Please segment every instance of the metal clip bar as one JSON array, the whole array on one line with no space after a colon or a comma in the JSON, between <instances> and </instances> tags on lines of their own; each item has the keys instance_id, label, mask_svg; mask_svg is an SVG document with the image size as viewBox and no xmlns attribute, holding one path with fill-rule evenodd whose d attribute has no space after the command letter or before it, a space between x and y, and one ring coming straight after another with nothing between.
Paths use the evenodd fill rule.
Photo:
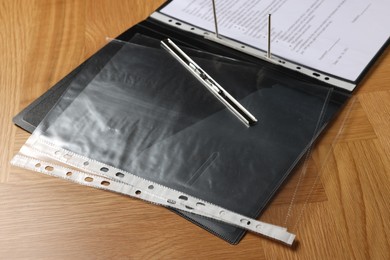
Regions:
<instances>
[{"instance_id":1,"label":"metal clip bar","mask_svg":"<svg viewBox=\"0 0 390 260\"><path fill-rule=\"evenodd\" d=\"M162 47L166 50L188 70L215 96L237 117L244 123L248 126L252 126L257 123L257 119L236 100L210 76L199 66L174 43L169 39L161 41Z\"/></svg>"}]
</instances>

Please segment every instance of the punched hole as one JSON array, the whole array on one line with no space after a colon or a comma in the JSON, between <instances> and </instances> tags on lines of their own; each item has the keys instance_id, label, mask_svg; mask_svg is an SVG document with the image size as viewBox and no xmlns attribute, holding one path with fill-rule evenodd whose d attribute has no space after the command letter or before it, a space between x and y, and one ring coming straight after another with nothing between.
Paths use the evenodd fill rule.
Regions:
<instances>
[{"instance_id":1,"label":"punched hole","mask_svg":"<svg viewBox=\"0 0 390 260\"><path fill-rule=\"evenodd\" d=\"M295 67L299 70L302 68L298 66L299 67Z\"/></svg>"},{"instance_id":2,"label":"punched hole","mask_svg":"<svg viewBox=\"0 0 390 260\"><path fill-rule=\"evenodd\" d=\"M118 173L117 171L116 176L122 178L125 176L123 173L119 172Z\"/></svg>"},{"instance_id":3,"label":"punched hole","mask_svg":"<svg viewBox=\"0 0 390 260\"><path fill-rule=\"evenodd\" d=\"M66 175L67 176L69 177L72 176L73 173L71 172L67 172Z\"/></svg>"},{"instance_id":4,"label":"punched hole","mask_svg":"<svg viewBox=\"0 0 390 260\"><path fill-rule=\"evenodd\" d=\"M194 30L196 29L192 27L190 30Z\"/></svg>"},{"instance_id":5,"label":"punched hole","mask_svg":"<svg viewBox=\"0 0 390 260\"><path fill-rule=\"evenodd\" d=\"M46 166L45 169L47 171L52 171L55 169L51 166Z\"/></svg>"},{"instance_id":6,"label":"punched hole","mask_svg":"<svg viewBox=\"0 0 390 260\"><path fill-rule=\"evenodd\" d=\"M69 154L65 154L63 157L66 159L71 159L72 156Z\"/></svg>"},{"instance_id":7,"label":"punched hole","mask_svg":"<svg viewBox=\"0 0 390 260\"><path fill-rule=\"evenodd\" d=\"M141 193L140 189L139 191L138 189L135 193L136 195L140 195Z\"/></svg>"},{"instance_id":8,"label":"punched hole","mask_svg":"<svg viewBox=\"0 0 390 260\"><path fill-rule=\"evenodd\" d=\"M329 80L330 78L329 77L325 77L325 80Z\"/></svg>"},{"instance_id":9,"label":"punched hole","mask_svg":"<svg viewBox=\"0 0 390 260\"><path fill-rule=\"evenodd\" d=\"M167 202L171 204L176 204L176 201L171 199L168 199Z\"/></svg>"},{"instance_id":10,"label":"punched hole","mask_svg":"<svg viewBox=\"0 0 390 260\"><path fill-rule=\"evenodd\" d=\"M110 182L106 181L102 181L101 184L103 186L109 186L110 184Z\"/></svg>"},{"instance_id":11,"label":"punched hole","mask_svg":"<svg viewBox=\"0 0 390 260\"><path fill-rule=\"evenodd\" d=\"M247 225L250 225L251 223L249 220L245 219L241 219L240 222Z\"/></svg>"},{"instance_id":12,"label":"punched hole","mask_svg":"<svg viewBox=\"0 0 390 260\"><path fill-rule=\"evenodd\" d=\"M37 168L41 167L41 165L42 164L38 163L34 166Z\"/></svg>"},{"instance_id":13,"label":"punched hole","mask_svg":"<svg viewBox=\"0 0 390 260\"><path fill-rule=\"evenodd\" d=\"M93 178L91 177L87 177L83 180L87 182L92 182L93 180Z\"/></svg>"},{"instance_id":14,"label":"punched hole","mask_svg":"<svg viewBox=\"0 0 390 260\"><path fill-rule=\"evenodd\" d=\"M175 24L179 26L181 26L181 23L177 22Z\"/></svg>"},{"instance_id":15,"label":"punched hole","mask_svg":"<svg viewBox=\"0 0 390 260\"><path fill-rule=\"evenodd\" d=\"M189 206L184 206L188 209L191 210L195 209Z\"/></svg>"},{"instance_id":16,"label":"punched hole","mask_svg":"<svg viewBox=\"0 0 390 260\"><path fill-rule=\"evenodd\" d=\"M187 201L188 199L188 197L183 195L182 195L178 197L180 198L179 199Z\"/></svg>"},{"instance_id":17,"label":"punched hole","mask_svg":"<svg viewBox=\"0 0 390 260\"><path fill-rule=\"evenodd\" d=\"M89 164L88 160L87 162L86 160L83 164L84 166L88 166Z\"/></svg>"},{"instance_id":18,"label":"punched hole","mask_svg":"<svg viewBox=\"0 0 390 260\"><path fill-rule=\"evenodd\" d=\"M313 75L317 77L322 76L318 73L313 73Z\"/></svg>"},{"instance_id":19,"label":"punched hole","mask_svg":"<svg viewBox=\"0 0 390 260\"><path fill-rule=\"evenodd\" d=\"M103 167L99 170L103 172L107 172L110 170L108 168L104 167Z\"/></svg>"},{"instance_id":20,"label":"punched hole","mask_svg":"<svg viewBox=\"0 0 390 260\"><path fill-rule=\"evenodd\" d=\"M154 186L153 185L149 185L148 188L148 189L153 190L154 188Z\"/></svg>"},{"instance_id":21,"label":"punched hole","mask_svg":"<svg viewBox=\"0 0 390 260\"><path fill-rule=\"evenodd\" d=\"M197 202L196 205L197 206L207 206L205 204L201 202Z\"/></svg>"}]
</instances>

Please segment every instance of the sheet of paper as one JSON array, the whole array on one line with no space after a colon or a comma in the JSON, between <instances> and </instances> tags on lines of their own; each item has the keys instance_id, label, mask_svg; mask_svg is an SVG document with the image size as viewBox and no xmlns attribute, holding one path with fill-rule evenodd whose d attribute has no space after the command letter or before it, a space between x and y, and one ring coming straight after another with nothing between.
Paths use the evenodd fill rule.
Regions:
<instances>
[{"instance_id":1,"label":"sheet of paper","mask_svg":"<svg viewBox=\"0 0 390 260\"><path fill-rule=\"evenodd\" d=\"M390 36L390 0L257 0L215 0L219 32L224 36L258 48L263 50L267 49L268 14L272 14L272 53L276 55L323 72L353 81L357 78ZM160 12L185 22L207 30L214 31L214 21L211 0L174 0L160 11Z\"/></svg>"}]
</instances>

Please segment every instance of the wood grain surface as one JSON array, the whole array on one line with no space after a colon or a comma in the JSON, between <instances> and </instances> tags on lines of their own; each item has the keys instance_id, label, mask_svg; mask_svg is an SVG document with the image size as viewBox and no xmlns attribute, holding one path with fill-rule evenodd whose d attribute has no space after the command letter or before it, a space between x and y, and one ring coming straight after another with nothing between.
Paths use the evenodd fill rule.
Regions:
<instances>
[{"instance_id":1,"label":"wood grain surface","mask_svg":"<svg viewBox=\"0 0 390 260\"><path fill-rule=\"evenodd\" d=\"M285 224L297 234L298 242L295 247L290 248L248 233L238 245L233 246L214 236L163 208L105 191L84 187L58 179L31 172L10 166L9 161L30 135L14 126L11 121L14 115L38 97L69 72L104 45L107 37L114 37L146 17L165 1L159 0L0 0L0 130L0 259L201 259L390 259L390 201L390 56L387 50L372 69L349 104L321 139L306 164L302 164L262 216L262 220L278 224ZM292 196L298 183L300 187L296 192L292 203Z\"/></svg>"}]
</instances>

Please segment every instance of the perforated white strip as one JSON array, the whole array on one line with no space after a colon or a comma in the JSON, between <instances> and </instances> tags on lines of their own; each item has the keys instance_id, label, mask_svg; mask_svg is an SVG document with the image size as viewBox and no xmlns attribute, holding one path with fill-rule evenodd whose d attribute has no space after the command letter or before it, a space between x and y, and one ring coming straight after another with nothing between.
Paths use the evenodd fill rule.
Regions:
<instances>
[{"instance_id":1,"label":"perforated white strip","mask_svg":"<svg viewBox=\"0 0 390 260\"><path fill-rule=\"evenodd\" d=\"M356 84L338 78L331 75L320 72L311 68L283 59L283 58L274 56L271 60L267 58L267 52L250 46L221 36L217 38L214 33L200 28L173 18L159 12L154 12L150 17L158 21L163 23L179 29L185 31L201 36L205 37L207 39L218 43L260 59L268 61L298 72L304 74L308 76L346 90L351 91L356 87Z\"/></svg>"},{"instance_id":2,"label":"perforated white strip","mask_svg":"<svg viewBox=\"0 0 390 260\"><path fill-rule=\"evenodd\" d=\"M130 173L81 156L57 147L40 138L32 138L26 145L22 147L20 154L16 155L11 162L13 165L27 169L62 178L84 185L108 190L144 200L153 203L200 215L230 224L264 236L289 245L293 244L295 235L288 232L285 228L255 220L183 193L141 178ZM36 158L44 158L45 156L59 162L55 163ZM65 166L59 166L60 162L78 169L74 170Z\"/></svg>"}]
</instances>

